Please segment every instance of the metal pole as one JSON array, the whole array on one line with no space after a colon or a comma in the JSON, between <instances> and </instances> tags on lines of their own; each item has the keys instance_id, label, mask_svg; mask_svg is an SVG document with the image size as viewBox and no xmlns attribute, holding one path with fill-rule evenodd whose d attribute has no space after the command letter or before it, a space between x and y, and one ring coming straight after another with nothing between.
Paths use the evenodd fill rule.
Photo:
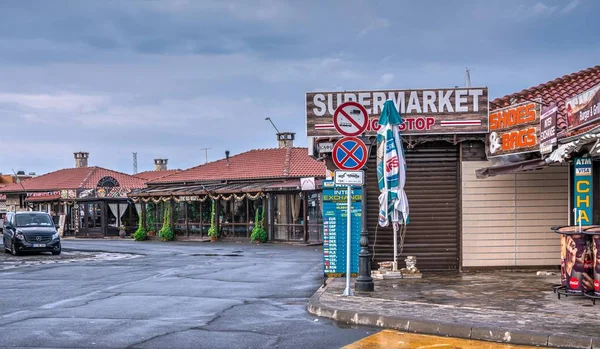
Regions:
<instances>
[{"instance_id":1,"label":"metal pole","mask_svg":"<svg viewBox=\"0 0 600 349\"><path fill-rule=\"evenodd\" d=\"M394 248L393 267L393 271L397 271L397 224L394 222L392 222L393 228L393 238Z\"/></svg>"},{"instance_id":2,"label":"metal pole","mask_svg":"<svg viewBox=\"0 0 600 349\"><path fill-rule=\"evenodd\" d=\"M351 269L351 217L352 196L351 189L352 189L349 184L347 187L347 239L346 244L347 242L346 261L346 286L343 295L346 296L352 296L353 292L351 288L350 289Z\"/></svg>"},{"instance_id":3,"label":"metal pole","mask_svg":"<svg viewBox=\"0 0 600 349\"><path fill-rule=\"evenodd\" d=\"M367 206L367 200L366 185L362 185L362 218L361 216L362 225L360 242L361 250L359 253L359 275L355 282L355 290L361 292L370 292L374 291L374 282L371 276L371 255L368 248L369 244L367 225L367 216L366 212Z\"/></svg>"}]
</instances>

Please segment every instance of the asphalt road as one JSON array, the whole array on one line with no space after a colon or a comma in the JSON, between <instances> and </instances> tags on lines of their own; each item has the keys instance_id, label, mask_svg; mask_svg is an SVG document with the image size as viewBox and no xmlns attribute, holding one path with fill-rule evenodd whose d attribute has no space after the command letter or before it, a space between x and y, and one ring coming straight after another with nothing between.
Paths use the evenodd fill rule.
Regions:
<instances>
[{"instance_id":1,"label":"asphalt road","mask_svg":"<svg viewBox=\"0 0 600 349\"><path fill-rule=\"evenodd\" d=\"M321 248L269 244L257 246L245 243L190 243L136 242L128 240L63 241L63 249L136 253L145 255L140 258L116 260L79 260L68 263L48 263L0 271L0 348L258 348L338 348L375 333L371 328L349 328L307 315L305 309L307 300L321 284Z\"/></svg>"}]
</instances>

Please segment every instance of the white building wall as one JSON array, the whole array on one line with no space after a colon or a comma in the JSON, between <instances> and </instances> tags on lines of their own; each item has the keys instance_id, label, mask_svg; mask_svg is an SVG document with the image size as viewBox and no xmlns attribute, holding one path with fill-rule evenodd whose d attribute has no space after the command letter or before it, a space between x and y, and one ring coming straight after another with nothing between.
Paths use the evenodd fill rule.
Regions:
<instances>
[{"instance_id":1,"label":"white building wall","mask_svg":"<svg viewBox=\"0 0 600 349\"><path fill-rule=\"evenodd\" d=\"M462 162L462 266L467 267L508 266L551 266L560 264L560 237L549 229L553 226L568 225L568 166L552 167L541 170L492 177L485 179L476 179L475 169L491 166L487 161Z\"/></svg>"}]
</instances>

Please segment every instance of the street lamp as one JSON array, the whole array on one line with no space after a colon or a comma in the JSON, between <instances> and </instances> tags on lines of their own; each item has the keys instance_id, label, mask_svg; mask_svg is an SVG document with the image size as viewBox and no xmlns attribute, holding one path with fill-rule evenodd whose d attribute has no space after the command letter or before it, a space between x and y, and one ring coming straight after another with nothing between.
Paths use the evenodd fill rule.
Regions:
<instances>
[{"instance_id":1,"label":"street lamp","mask_svg":"<svg viewBox=\"0 0 600 349\"><path fill-rule=\"evenodd\" d=\"M367 206L367 189L365 184L363 184L362 189L362 206L363 210L361 222L362 224L360 242L361 250L359 253L359 275L355 282L355 290L361 292L370 292L374 291L374 282L371 276L371 255L369 251L369 245L367 225L366 204ZM365 144L367 148L367 165L372 148L372 144L368 136L359 137ZM364 172L365 170L365 182L366 184L366 173L368 169L365 165Z\"/></svg>"},{"instance_id":2,"label":"street lamp","mask_svg":"<svg viewBox=\"0 0 600 349\"><path fill-rule=\"evenodd\" d=\"M270 117L266 117L265 120L268 120L272 125L275 129L277 133L278 136L280 133L278 129L276 127L272 121Z\"/></svg>"}]
</instances>

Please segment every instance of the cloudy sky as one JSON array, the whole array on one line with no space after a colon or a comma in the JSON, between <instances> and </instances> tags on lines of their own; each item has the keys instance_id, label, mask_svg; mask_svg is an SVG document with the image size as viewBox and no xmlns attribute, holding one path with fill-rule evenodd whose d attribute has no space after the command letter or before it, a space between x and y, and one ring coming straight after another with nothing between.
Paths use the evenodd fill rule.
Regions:
<instances>
[{"instance_id":1,"label":"cloudy sky","mask_svg":"<svg viewBox=\"0 0 600 349\"><path fill-rule=\"evenodd\" d=\"M204 148L208 148L209 161L223 157L225 149L237 153L250 149L276 146L275 131L265 118L270 116L279 130L297 132L298 145L305 145L305 91L389 88L436 88L463 85L465 66L471 69L472 86L488 86L491 97L502 96L600 63L600 39L597 22L600 2L591 0L491 1L390 1L248 0L78 1L18 1L2 1L0 17L0 172L8 173L13 169L42 173L73 166L73 151L89 151L91 164L132 173L132 152L137 152L139 171L152 169L154 157L169 158L169 168L186 168L205 162Z\"/></svg>"}]
</instances>

